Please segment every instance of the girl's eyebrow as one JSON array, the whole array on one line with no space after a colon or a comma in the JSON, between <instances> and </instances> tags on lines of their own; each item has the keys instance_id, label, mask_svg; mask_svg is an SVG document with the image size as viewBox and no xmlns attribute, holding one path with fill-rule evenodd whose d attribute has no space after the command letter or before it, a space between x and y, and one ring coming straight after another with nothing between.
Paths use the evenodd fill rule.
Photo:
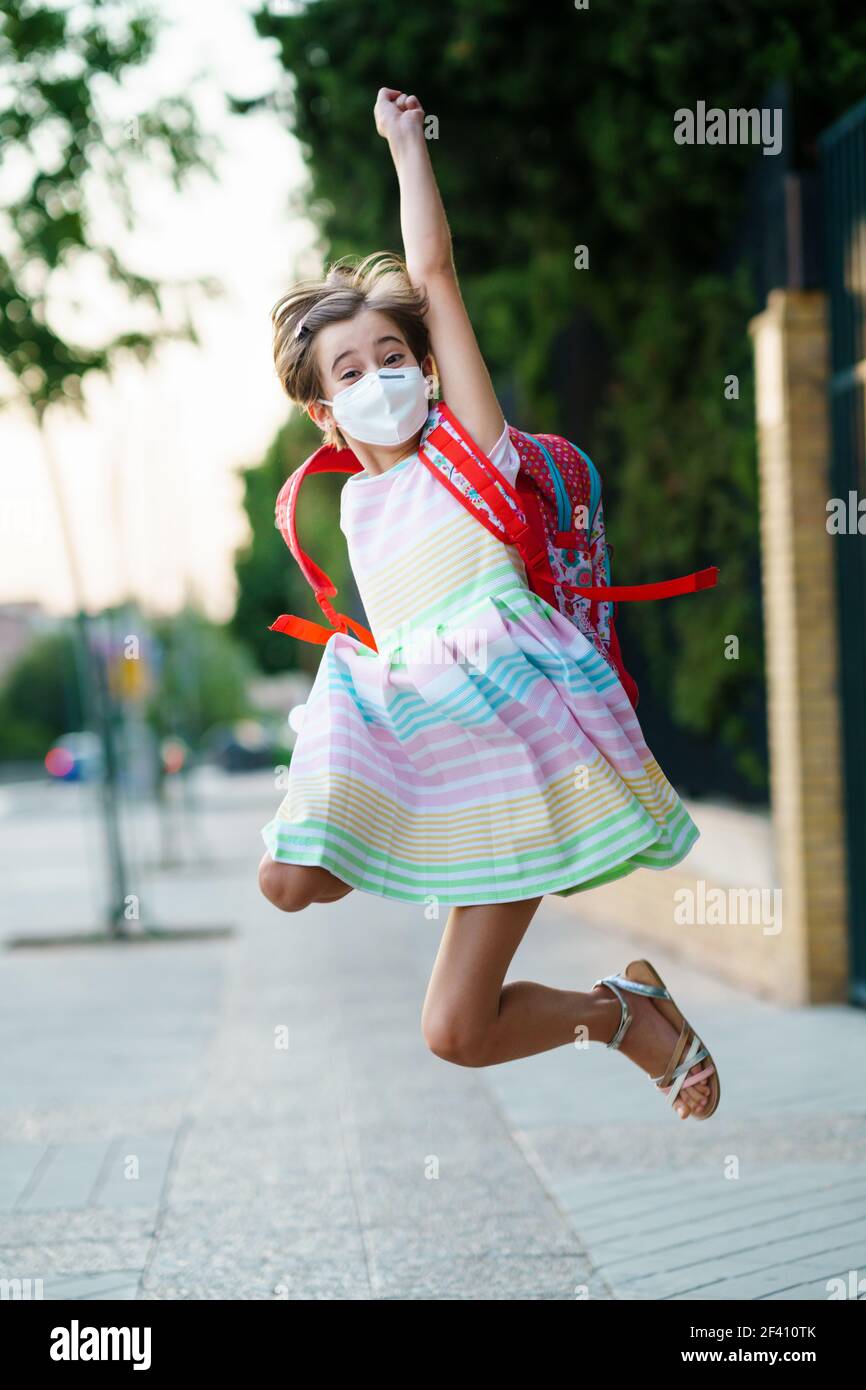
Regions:
<instances>
[{"instance_id":1,"label":"girl's eyebrow","mask_svg":"<svg viewBox=\"0 0 866 1390\"><path fill-rule=\"evenodd\" d=\"M402 340L394 335L385 335L375 340L374 347L386 342L393 341L403 346ZM332 364L331 370L333 373L338 363L346 356L357 350L354 348L349 348L340 353L334 360Z\"/></svg>"}]
</instances>

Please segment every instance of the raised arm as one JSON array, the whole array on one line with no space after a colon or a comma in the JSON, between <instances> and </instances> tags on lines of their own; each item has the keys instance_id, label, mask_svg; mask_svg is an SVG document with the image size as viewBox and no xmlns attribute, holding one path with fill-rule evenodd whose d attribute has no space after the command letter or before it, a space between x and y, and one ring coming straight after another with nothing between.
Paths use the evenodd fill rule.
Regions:
<instances>
[{"instance_id":1,"label":"raised arm","mask_svg":"<svg viewBox=\"0 0 866 1390\"><path fill-rule=\"evenodd\" d=\"M412 284L424 287L429 301L427 324L444 399L483 451L489 452L501 436L505 421L461 296L453 260L451 236L424 135L424 113L416 97L383 87L379 92L374 110L377 130L388 142L399 181L401 222L405 261Z\"/></svg>"}]
</instances>

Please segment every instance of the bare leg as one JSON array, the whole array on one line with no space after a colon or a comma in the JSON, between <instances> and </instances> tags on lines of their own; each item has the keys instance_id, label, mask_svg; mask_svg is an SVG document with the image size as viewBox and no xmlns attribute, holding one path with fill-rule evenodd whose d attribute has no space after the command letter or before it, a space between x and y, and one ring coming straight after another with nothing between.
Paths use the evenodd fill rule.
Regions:
<instances>
[{"instance_id":1,"label":"bare leg","mask_svg":"<svg viewBox=\"0 0 866 1390\"><path fill-rule=\"evenodd\" d=\"M432 1052L459 1065L477 1067L497 1064L575 1042L580 1027L589 1041L608 1043L620 1023L620 1004L603 986L586 993L556 989L525 980L502 986L510 962L542 899L538 898L514 903L451 908L422 1010L422 1032ZM619 1049L651 1076L661 1075L677 1040L677 1033L648 999L629 997L634 1019ZM676 1107L684 1117L710 1094L706 1081L682 1091Z\"/></svg>"},{"instance_id":2,"label":"bare leg","mask_svg":"<svg viewBox=\"0 0 866 1390\"><path fill-rule=\"evenodd\" d=\"M273 860L266 851L259 865L258 880L260 889L265 897L283 911L299 911L314 902L325 903L337 901L352 891L350 886L322 867L298 865Z\"/></svg>"}]
</instances>

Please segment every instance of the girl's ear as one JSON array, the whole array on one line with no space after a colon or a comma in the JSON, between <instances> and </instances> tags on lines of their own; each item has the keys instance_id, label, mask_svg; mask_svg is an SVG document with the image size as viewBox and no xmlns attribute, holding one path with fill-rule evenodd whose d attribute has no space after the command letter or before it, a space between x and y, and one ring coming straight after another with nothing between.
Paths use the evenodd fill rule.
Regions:
<instances>
[{"instance_id":1,"label":"girl's ear","mask_svg":"<svg viewBox=\"0 0 866 1390\"><path fill-rule=\"evenodd\" d=\"M316 426L323 431L326 430L331 420L331 415L330 408L321 405L317 402L312 402L305 405L305 410L309 417Z\"/></svg>"},{"instance_id":2,"label":"girl's ear","mask_svg":"<svg viewBox=\"0 0 866 1390\"><path fill-rule=\"evenodd\" d=\"M428 398L432 400L434 396L438 394L439 384L435 361L432 355L428 353L421 362L421 369L423 374L428 383Z\"/></svg>"}]
</instances>

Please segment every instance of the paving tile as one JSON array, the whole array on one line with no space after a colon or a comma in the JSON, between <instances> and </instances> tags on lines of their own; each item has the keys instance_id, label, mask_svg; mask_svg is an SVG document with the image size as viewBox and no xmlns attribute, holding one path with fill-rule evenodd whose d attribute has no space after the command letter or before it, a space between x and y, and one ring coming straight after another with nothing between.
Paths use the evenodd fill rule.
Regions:
<instances>
[{"instance_id":1,"label":"paving tile","mask_svg":"<svg viewBox=\"0 0 866 1390\"><path fill-rule=\"evenodd\" d=\"M583 1252L577 1236L553 1207L548 1206L531 1213L521 1212L478 1215L469 1208L458 1209L448 1208L426 1213L410 1226L397 1221L379 1226L366 1226L364 1232L368 1245L375 1253L377 1260L394 1263L405 1253L420 1257L426 1252L430 1258L440 1258L444 1255L467 1256L514 1257L524 1255L581 1256Z\"/></svg>"},{"instance_id":2,"label":"paving tile","mask_svg":"<svg viewBox=\"0 0 866 1390\"><path fill-rule=\"evenodd\" d=\"M826 1268L828 1278L850 1268L866 1267L866 1223L860 1222L853 1232L815 1232L808 1236L794 1236L724 1255L722 1259L694 1260L679 1267L661 1265L654 1273L634 1275L603 1270L612 1287L644 1297L687 1297L690 1291L712 1286L725 1286L725 1298L756 1298L817 1276Z\"/></svg>"},{"instance_id":3,"label":"paving tile","mask_svg":"<svg viewBox=\"0 0 866 1390\"><path fill-rule=\"evenodd\" d=\"M76 1142L70 1141L50 1146L44 1160L34 1172L26 1188L20 1195L16 1205L21 1210L34 1209L80 1207L88 1204L100 1178L109 1150L109 1145L101 1140L92 1141L81 1140Z\"/></svg>"},{"instance_id":4,"label":"paving tile","mask_svg":"<svg viewBox=\"0 0 866 1390\"><path fill-rule=\"evenodd\" d=\"M338 1261L313 1257L286 1257L259 1266L235 1265L223 1269L197 1270L187 1274L170 1271L163 1276L158 1271L148 1273L142 1283L140 1297L144 1299L175 1300L255 1300L290 1301L365 1300L370 1298L370 1283L365 1262Z\"/></svg>"},{"instance_id":5,"label":"paving tile","mask_svg":"<svg viewBox=\"0 0 866 1390\"><path fill-rule=\"evenodd\" d=\"M4 1247L0 1255L0 1277L11 1278L41 1277L72 1273L95 1273L118 1268L134 1268L143 1269L151 1246L151 1237L132 1237L99 1241L67 1241L59 1234L53 1239L40 1241L36 1244Z\"/></svg>"},{"instance_id":6,"label":"paving tile","mask_svg":"<svg viewBox=\"0 0 866 1390\"><path fill-rule=\"evenodd\" d=\"M360 1172L358 1202L364 1226L379 1226L394 1223L411 1225L438 1212L445 1212L456 1227L465 1216L494 1218L501 1213L519 1213L540 1208L546 1211L550 1206L549 1195L533 1175L516 1160L510 1160L500 1155L492 1155L487 1166L456 1164L442 1166L438 1179L427 1178L422 1164L364 1167Z\"/></svg>"},{"instance_id":7,"label":"paving tile","mask_svg":"<svg viewBox=\"0 0 866 1390\"><path fill-rule=\"evenodd\" d=\"M125 1135L112 1141L108 1149L93 1196L94 1203L103 1207L134 1207L144 1205L157 1205L161 1198L177 1136L174 1131L164 1133Z\"/></svg>"},{"instance_id":8,"label":"paving tile","mask_svg":"<svg viewBox=\"0 0 866 1390\"><path fill-rule=\"evenodd\" d=\"M42 1241L47 1241L61 1233L63 1239L74 1241L103 1241L121 1237L151 1237L154 1233L157 1217L157 1207L104 1208L93 1206L59 1213L52 1209L0 1212L0 1250L15 1246L37 1244Z\"/></svg>"},{"instance_id":9,"label":"paving tile","mask_svg":"<svg viewBox=\"0 0 866 1390\"><path fill-rule=\"evenodd\" d=\"M212 1204L205 1210L200 1206L171 1207L165 1214L160 1227L158 1245L151 1266L153 1272L168 1267L195 1270L246 1264L320 1255L324 1259L362 1260L365 1247L357 1220L340 1225L333 1221L314 1223L311 1219L299 1220L296 1211L259 1201L254 1203Z\"/></svg>"},{"instance_id":10,"label":"paving tile","mask_svg":"<svg viewBox=\"0 0 866 1390\"><path fill-rule=\"evenodd\" d=\"M38 1170L48 1157L48 1146L43 1142L33 1143L8 1141L0 1145L0 1212L13 1209L24 1192L33 1184Z\"/></svg>"},{"instance_id":11,"label":"paving tile","mask_svg":"<svg viewBox=\"0 0 866 1390\"><path fill-rule=\"evenodd\" d=\"M74 1273L63 1275L49 1275L44 1279L43 1300L92 1300L96 1301L111 1300L132 1300L137 1297L142 1271L117 1269L96 1274L90 1273Z\"/></svg>"},{"instance_id":12,"label":"paving tile","mask_svg":"<svg viewBox=\"0 0 866 1390\"><path fill-rule=\"evenodd\" d=\"M583 1300L589 1288L590 1268L586 1261L574 1256L534 1255L453 1256L446 1259L432 1258L426 1250L419 1252L408 1250L397 1261L376 1260L373 1276L377 1298L407 1300L471 1300L490 1301Z\"/></svg>"}]
</instances>

